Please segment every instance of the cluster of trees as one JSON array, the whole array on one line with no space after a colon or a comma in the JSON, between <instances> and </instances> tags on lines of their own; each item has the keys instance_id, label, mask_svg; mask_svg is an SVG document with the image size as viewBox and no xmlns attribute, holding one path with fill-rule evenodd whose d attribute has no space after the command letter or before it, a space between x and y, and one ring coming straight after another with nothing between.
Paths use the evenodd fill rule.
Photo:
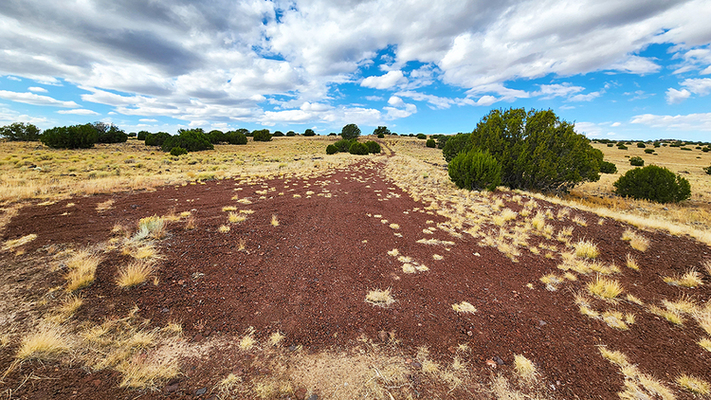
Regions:
<instances>
[{"instance_id":1,"label":"cluster of trees","mask_svg":"<svg viewBox=\"0 0 711 400\"><path fill-rule=\"evenodd\" d=\"M368 141L363 143L358 141L361 131L359 127L355 124L348 124L343 127L340 135L342 139L334 143L327 146L326 151L327 154L334 154L340 152L347 152L358 155L377 154L381 153L381 148L380 144L374 141Z\"/></svg>"}]
</instances>

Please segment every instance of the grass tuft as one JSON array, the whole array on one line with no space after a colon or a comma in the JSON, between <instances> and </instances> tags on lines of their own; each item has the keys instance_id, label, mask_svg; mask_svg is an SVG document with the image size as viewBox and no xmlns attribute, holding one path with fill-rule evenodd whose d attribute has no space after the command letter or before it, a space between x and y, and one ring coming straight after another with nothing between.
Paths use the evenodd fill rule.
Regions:
<instances>
[{"instance_id":1,"label":"grass tuft","mask_svg":"<svg viewBox=\"0 0 711 400\"><path fill-rule=\"evenodd\" d=\"M62 336L57 330L47 328L38 332L24 337L15 358L22 360L33 359L45 360L52 359L70 350L70 345L66 342Z\"/></svg>"},{"instance_id":2,"label":"grass tuft","mask_svg":"<svg viewBox=\"0 0 711 400\"><path fill-rule=\"evenodd\" d=\"M30 234L17 239L9 240L5 241L2 246L1 251L7 251L17 247L21 246L30 242L37 238L37 234Z\"/></svg>"},{"instance_id":3,"label":"grass tuft","mask_svg":"<svg viewBox=\"0 0 711 400\"><path fill-rule=\"evenodd\" d=\"M138 230L134 236L133 240L143 240L149 238L158 239L162 239L166 234L165 228L166 226L165 220L161 217L156 216L158 215L153 215L153 216L140 219L138 226Z\"/></svg>"},{"instance_id":4,"label":"grass tuft","mask_svg":"<svg viewBox=\"0 0 711 400\"><path fill-rule=\"evenodd\" d=\"M396 301L391 295L391 289L389 288L385 290L378 289L370 291L367 295L365 299L366 302L376 306L386 307L392 304Z\"/></svg>"},{"instance_id":5,"label":"grass tuft","mask_svg":"<svg viewBox=\"0 0 711 400\"><path fill-rule=\"evenodd\" d=\"M599 253L596 244L590 241L579 241L574 244L575 251L575 255L580 258L589 259L593 259L598 257Z\"/></svg>"},{"instance_id":6,"label":"grass tuft","mask_svg":"<svg viewBox=\"0 0 711 400\"><path fill-rule=\"evenodd\" d=\"M460 313L472 313L472 314L477 312L477 309L471 304L465 301L460 302L462 303L452 305L453 310Z\"/></svg>"},{"instance_id":7,"label":"grass tuft","mask_svg":"<svg viewBox=\"0 0 711 400\"><path fill-rule=\"evenodd\" d=\"M278 331L273 333L269 336L269 337L268 341L270 345L275 347L280 345L282 341L285 337L285 335Z\"/></svg>"},{"instance_id":8,"label":"grass tuft","mask_svg":"<svg viewBox=\"0 0 711 400\"><path fill-rule=\"evenodd\" d=\"M530 382L536 380L538 374L537 369L533 362L524 356L517 353L514 357L514 368L518 375L524 380Z\"/></svg>"},{"instance_id":9,"label":"grass tuft","mask_svg":"<svg viewBox=\"0 0 711 400\"><path fill-rule=\"evenodd\" d=\"M588 284L588 288L589 292L595 296L605 300L614 300L618 295L622 293L623 289L619 282L615 280L605 278L598 275L595 281Z\"/></svg>"},{"instance_id":10,"label":"grass tuft","mask_svg":"<svg viewBox=\"0 0 711 400\"><path fill-rule=\"evenodd\" d=\"M70 272L65 276L68 282L67 291L72 292L88 286L94 281L96 269L102 260L99 256L93 254L87 251L80 251L73 256L67 263Z\"/></svg>"},{"instance_id":11,"label":"grass tuft","mask_svg":"<svg viewBox=\"0 0 711 400\"><path fill-rule=\"evenodd\" d=\"M711 385L707 382L701 379L685 374L683 374L676 379L676 382L683 388L695 394L705 396L711 393Z\"/></svg>"},{"instance_id":12,"label":"grass tuft","mask_svg":"<svg viewBox=\"0 0 711 400\"><path fill-rule=\"evenodd\" d=\"M229 211L228 217L228 221L231 223L239 223L244 222L247 218L243 215L238 213L230 212Z\"/></svg>"},{"instance_id":13,"label":"grass tuft","mask_svg":"<svg viewBox=\"0 0 711 400\"><path fill-rule=\"evenodd\" d=\"M634 231L630 229L623 231L622 240L629 241L632 248L643 252L647 250L649 246L649 239L648 239Z\"/></svg>"},{"instance_id":14,"label":"grass tuft","mask_svg":"<svg viewBox=\"0 0 711 400\"><path fill-rule=\"evenodd\" d=\"M271 225L275 227L278 226L279 226L279 220L278 220L276 215L273 214L271 218Z\"/></svg>"},{"instance_id":15,"label":"grass tuft","mask_svg":"<svg viewBox=\"0 0 711 400\"><path fill-rule=\"evenodd\" d=\"M135 261L120 269L118 278L117 279L117 283L119 287L126 289L139 285L145 282L153 271L153 267L150 263L139 261Z\"/></svg>"},{"instance_id":16,"label":"grass tuft","mask_svg":"<svg viewBox=\"0 0 711 400\"><path fill-rule=\"evenodd\" d=\"M230 231L230 227L226 225L220 225L222 226L218 227L218 232L222 233L226 233Z\"/></svg>"},{"instance_id":17,"label":"grass tuft","mask_svg":"<svg viewBox=\"0 0 711 400\"><path fill-rule=\"evenodd\" d=\"M123 362L116 367L117 371L124 375L119 385L121 387L140 389L144 389L149 388L154 389L158 387L159 383L173 378L179 374L179 367L177 361L173 360L164 360L151 362L141 357L134 357L134 359Z\"/></svg>"},{"instance_id":18,"label":"grass tuft","mask_svg":"<svg viewBox=\"0 0 711 400\"><path fill-rule=\"evenodd\" d=\"M619 351L612 351L603 346L599 346L599 350L603 358L620 367L624 366L629 365L627 358L624 354Z\"/></svg>"},{"instance_id":19,"label":"grass tuft","mask_svg":"<svg viewBox=\"0 0 711 400\"><path fill-rule=\"evenodd\" d=\"M676 325L683 325L684 320L682 316L677 312L666 309L661 308L653 305L649 307L648 311L653 314L660 316Z\"/></svg>"},{"instance_id":20,"label":"grass tuft","mask_svg":"<svg viewBox=\"0 0 711 400\"><path fill-rule=\"evenodd\" d=\"M693 268L680 276L663 277L664 282L674 286L677 286L689 288L695 288L703 285L703 282L701 274Z\"/></svg>"},{"instance_id":21,"label":"grass tuft","mask_svg":"<svg viewBox=\"0 0 711 400\"><path fill-rule=\"evenodd\" d=\"M640 268L636 260L632 255L628 253L626 257L626 265L627 267L636 271L639 271Z\"/></svg>"},{"instance_id":22,"label":"grass tuft","mask_svg":"<svg viewBox=\"0 0 711 400\"><path fill-rule=\"evenodd\" d=\"M702 338L697 342L701 347L710 352L711 352L711 339L709 338Z\"/></svg>"}]
</instances>

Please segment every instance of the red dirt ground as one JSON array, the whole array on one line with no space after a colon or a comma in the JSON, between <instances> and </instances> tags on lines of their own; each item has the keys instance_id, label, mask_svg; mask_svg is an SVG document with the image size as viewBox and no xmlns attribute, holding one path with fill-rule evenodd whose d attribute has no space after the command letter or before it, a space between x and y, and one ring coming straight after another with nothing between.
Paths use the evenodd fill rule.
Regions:
<instances>
[{"instance_id":1,"label":"red dirt ground","mask_svg":"<svg viewBox=\"0 0 711 400\"><path fill-rule=\"evenodd\" d=\"M95 283L81 292L85 302L75 319L99 322L109 315L124 315L135 305L156 327L180 320L188 341L242 334L251 326L260 340L277 330L286 334L285 346L302 345L308 351L349 347L362 335L376 340L380 331L393 332L411 357L419 346L428 346L432 358L451 361L454 347L465 342L473 350L465 357L472 369L488 377L487 359L498 357L510 368L514 354L524 354L538 365L555 398L616 398L625 381L617 368L599 355L598 345L621 351L644 372L670 383L683 372L711 382L711 354L695 344L704 333L692 320L680 328L629 303L620 303L615 309L636 314L637 322L627 331L619 331L580 314L573 300L574 291L585 287L583 279L555 292L546 291L538 278L557 270L558 261L524 252L515 263L494 248L480 246L478 238L455 238L440 229L430 236L421 231L446 219L412 210L423 207L381 174L382 162L363 162L310 179L271 180L251 185L228 180L178 187L163 187L155 191L75 198L47 206L25 206L2 232L2 242L33 233L39 238L24 247L26 254L40 254L50 245L81 247L109 240L115 223L134 228L141 217L191 210L198 228L185 231L184 221L169 224L167 238L157 242L165 258L158 273L160 285L149 284L127 291L115 285L116 268L128 259L115 252L99 266ZM589 222L587 227L574 229L573 240L586 239L599 244L601 261L624 267L627 253L632 253L642 267L640 272L627 271L614 277L648 305L689 294L702 304L710 298L710 284L693 290L664 285L660 277L678 274L711 258L711 248L684 237L645 232L651 243L648 251L639 253L620 239L627 225L610 220L599 226L595 215L573 210ZM109 371L90 373L80 367L29 361L7 376L1 386L12 390L12 398L194 398L195 390L213 385L232 370L228 362L213 359L209 362L187 361L181 366L186 375L169 384L177 391L141 392L118 388L119 374ZM232 205L255 212L223 234L216 229L228 220L221 207ZM397 302L388 308L375 307L363 301L369 290L390 288ZM397 259L386 254L393 249L431 268L428 272L404 274ZM0 263L20 285L26 285L16 255L0 252ZM60 271L26 290L38 297L64 281ZM0 366L4 371L12 361L18 342L0 350ZM479 310L474 314L456 314L450 305L467 300ZM456 242L451 248L416 243L417 239L432 238ZM113 208L97 214L96 204L113 199ZM537 200L541 208L557 213L559 206ZM463 393L439 391L437 397L462 398ZM250 198L253 204L242 205L230 198ZM675 386L677 398L692 398ZM264 186L277 189L259 198ZM245 239L246 251L238 251L239 239ZM272 214L278 218L279 226L270 225ZM433 252L444 256L444 260L432 260ZM317 196L325 188L333 197ZM21 384L31 371L36 378ZM521 207L512 202L506 205L517 211ZM388 226L392 222L400 225L396 231Z\"/></svg>"}]
</instances>

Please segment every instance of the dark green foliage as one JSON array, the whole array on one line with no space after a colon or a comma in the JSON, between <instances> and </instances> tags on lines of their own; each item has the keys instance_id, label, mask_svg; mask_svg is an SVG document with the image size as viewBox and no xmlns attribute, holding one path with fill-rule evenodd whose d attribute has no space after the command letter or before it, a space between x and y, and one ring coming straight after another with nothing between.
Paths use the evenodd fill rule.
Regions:
<instances>
[{"instance_id":1,"label":"dark green foliage","mask_svg":"<svg viewBox=\"0 0 711 400\"><path fill-rule=\"evenodd\" d=\"M385 126L379 126L373 131L373 135L375 135L379 137L379 138L383 138L384 136L385 135L390 135L391 133L389 129ZM382 135L384 135L383 136L379 136Z\"/></svg>"},{"instance_id":2,"label":"dark green foliage","mask_svg":"<svg viewBox=\"0 0 711 400\"><path fill-rule=\"evenodd\" d=\"M426 135L422 133L418 133L416 136L417 138L422 140L427 139L427 135Z\"/></svg>"},{"instance_id":3,"label":"dark green foliage","mask_svg":"<svg viewBox=\"0 0 711 400\"><path fill-rule=\"evenodd\" d=\"M692 149L685 147L681 147L680 150L687 151L692 151Z\"/></svg>"},{"instance_id":4,"label":"dark green foliage","mask_svg":"<svg viewBox=\"0 0 711 400\"><path fill-rule=\"evenodd\" d=\"M287 138L288 137L292 137L297 135L296 134L294 131L291 130L286 133Z\"/></svg>"},{"instance_id":5,"label":"dark green foliage","mask_svg":"<svg viewBox=\"0 0 711 400\"><path fill-rule=\"evenodd\" d=\"M521 109L493 110L478 123L467 144L471 148L488 151L499 163L502 169L502 184L514 189L566 192L576 184L585 181L596 181L600 179L599 170L603 155L601 151L592 147L586 136L575 133L573 124L560 120L552 110L531 110L527 112ZM445 158L447 148L456 136L445 144Z\"/></svg>"},{"instance_id":6,"label":"dark green foliage","mask_svg":"<svg viewBox=\"0 0 711 400\"><path fill-rule=\"evenodd\" d=\"M162 146L167 139L171 137L170 133L164 132L159 132L154 134L148 133L145 138L145 144L149 146Z\"/></svg>"},{"instance_id":7,"label":"dark green foliage","mask_svg":"<svg viewBox=\"0 0 711 400\"><path fill-rule=\"evenodd\" d=\"M361 133L361 131L357 125L355 124L347 124L349 125L345 125L342 129L341 136L345 139L350 140L355 139L359 137Z\"/></svg>"},{"instance_id":8,"label":"dark green foliage","mask_svg":"<svg viewBox=\"0 0 711 400\"><path fill-rule=\"evenodd\" d=\"M364 143L368 148L369 153L376 154L377 154L381 153L381 148L380 144L374 141L368 141Z\"/></svg>"},{"instance_id":9,"label":"dark green foliage","mask_svg":"<svg viewBox=\"0 0 711 400\"><path fill-rule=\"evenodd\" d=\"M150 133L150 132L143 130L138 132L137 137L138 140L144 140L144 142L146 138Z\"/></svg>"},{"instance_id":10,"label":"dark green foliage","mask_svg":"<svg viewBox=\"0 0 711 400\"><path fill-rule=\"evenodd\" d=\"M613 147L614 146L613 143L607 143L606 146L609 147Z\"/></svg>"},{"instance_id":11,"label":"dark green foliage","mask_svg":"<svg viewBox=\"0 0 711 400\"><path fill-rule=\"evenodd\" d=\"M334 132L332 132L327 135L329 136L339 136Z\"/></svg>"},{"instance_id":12,"label":"dark green foliage","mask_svg":"<svg viewBox=\"0 0 711 400\"><path fill-rule=\"evenodd\" d=\"M129 134L128 132L128 137L131 138L135 138L137 137L137 133L135 132L130 132Z\"/></svg>"},{"instance_id":13,"label":"dark green foliage","mask_svg":"<svg viewBox=\"0 0 711 400\"><path fill-rule=\"evenodd\" d=\"M106 124L102 122L96 122L90 125L97 131L97 143L122 143L127 141L128 135L124 131L120 129L116 126L112 124Z\"/></svg>"},{"instance_id":14,"label":"dark green foliage","mask_svg":"<svg viewBox=\"0 0 711 400\"><path fill-rule=\"evenodd\" d=\"M707 173L705 174L707 174L711 175L711 166L707 167L702 169Z\"/></svg>"},{"instance_id":15,"label":"dark green foliage","mask_svg":"<svg viewBox=\"0 0 711 400\"><path fill-rule=\"evenodd\" d=\"M180 129L178 131L178 135L171 136L165 140L161 147L163 151L167 152L171 150L175 147L180 147L190 152L205 150L212 150L214 147L207 136L201 128L191 129L192 130Z\"/></svg>"},{"instance_id":16,"label":"dark green foliage","mask_svg":"<svg viewBox=\"0 0 711 400\"><path fill-rule=\"evenodd\" d=\"M643 151L647 154L652 154L656 151L653 149L646 149Z\"/></svg>"},{"instance_id":17,"label":"dark green foliage","mask_svg":"<svg viewBox=\"0 0 711 400\"><path fill-rule=\"evenodd\" d=\"M431 148L436 148L436 142L435 140L430 138L426 142L426 147Z\"/></svg>"},{"instance_id":18,"label":"dark green foliage","mask_svg":"<svg viewBox=\"0 0 711 400\"><path fill-rule=\"evenodd\" d=\"M501 182L502 168L499 162L487 152L472 150L466 153L460 153L449 163L448 170L451 180L460 188L471 190L481 190L486 189L492 192Z\"/></svg>"},{"instance_id":19,"label":"dark green foliage","mask_svg":"<svg viewBox=\"0 0 711 400\"><path fill-rule=\"evenodd\" d=\"M617 173L617 168L615 164L611 162L606 161L602 161L600 165L600 172L603 173L608 174L612 174Z\"/></svg>"},{"instance_id":20,"label":"dark green foliage","mask_svg":"<svg viewBox=\"0 0 711 400\"><path fill-rule=\"evenodd\" d=\"M278 130L274 132L273 136L276 137L284 137L285 135L282 131L278 131Z\"/></svg>"},{"instance_id":21,"label":"dark green foliage","mask_svg":"<svg viewBox=\"0 0 711 400\"><path fill-rule=\"evenodd\" d=\"M226 139L229 144L236 145L246 145L248 142L247 136L242 132L238 130L236 131L230 131L226 133L225 132Z\"/></svg>"},{"instance_id":22,"label":"dark green foliage","mask_svg":"<svg viewBox=\"0 0 711 400\"><path fill-rule=\"evenodd\" d=\"M620 143L622 142L618 143L617 148L618 146L618 149L622 150L626 150L629 148L623 144L624 143Z\"/></svg>"},{"instance_id":23,"label":"dark green foliage","mask_svg":"<svg viewBox=\"0 0 711 400\"><path fill-rule=\"evenodd\" d=\"M315 136L316 135L315 131L309 128L310 129L306 129L303 135L309 137Z\"/></svg>"},{"instance_id":24,"label":"dark green foliage","mask_svg":"<svg viewBox=\"0 0 711 400\"><path fill-rule=\"evenodd\" d=\"M352 143L352 141L344 139L334 142L334 146L338 149L339 152L348 152Z\"/></svg>"},{"instance_id":25,"label":"dark green foliage","mask_svg":"<svg viewBox=\"0 0 711 400\"><path fill-rule=\"evenodd\" d=\"M207 136L209 140L212 144L217 144L228 141L226 134L219 130L211 130L207 135Z\"/></svg>"},{"instance_id":26,"label":"dark green foliage","mask_svg":"<svg viewBox=\"0 0 711 400\"><path fill-rule=\"evenodd\" d=\"M704 153L711 151L711 147L707 146L708 147L704 147L702 150L702 152L706 152Z\"/></svg>"},{"instance_id":27,"label":"dark green foliage","mask_svg":"<svg viewBox=\"0 0 711 400\"><path fill-rule=\"evenodd\" d=\"M67 149L90 148L94 146L98 138L98 133L91 124L85 124L83 125L77 125L61 127L57 127L44 131L40 138L41 142L51 148L63 148Z\"/></svg>"},{"instance_id":28,"label":"dark green foliage","mask_svg":"<svg viewBox=\"0 0 711 400\"><path fill-rule=\"evenodd\" d=\"M367 145L356 141L352 143L348 150L350 154L359 155L365 155L369 154L369 149Z\"/></svg>"},{"instance_id":29,"label":"dark green foliage","mask_svg":"<svg viewBox=\"0 0 711 400\"><path fill-rule=\"evenodd\" d=\"M683 142L677 141L675 142L670 144L669 147L681 147L683 144Z\"/></svg>"},{"instance_id":30,"label":"dark green foliage","mask_svg":"<svg viewBox=\"0 0 711 400\"><path fill-rule=\"evenodd\" d=\"M646 148L646 145L642 142L637 142L636 146L639 148Z\"/></svg>"},{"instance_id":31,"label":"dark green foliage","mask_svg":"<svg viewBox=\"0 0 711 400\"><path fill-rule=\"evenodd\" d=\"M6 126L0 127L0 135L11 141L36 141L40 140L40 130L35 125L21 122L16 122Z\"/></svg>"},{"instance_id":32,"label":"dark green foliage","mask_svg":"<svg viewBox=\"0 0 711 400\"><path fill-rule=\"evenodd\" d=\"M661 146L660 143L661 142L656 141L654 142L653 143L653 147L655 148L659 148Z\"/></svg>"},{"instance_id":33,"label":"dark green foliage","mask_svg":"<svg viewBox=\"0 0 711 400\"><path fill-rule=\"evenodd\" d=\"M183 155L188 153L189 152L185 149L180 147L175 147L170 150L170 154L173 156L178 156Z\"/></svg>"},{"instance_id":34,"label":"dark green foliage","mask_svg":"<svg viewBox=\"0 0 711 400\"><path fill-rule=\"evenodd\" d=\"M381 133L377 135L377 137L382 139L383 137L384 139L385 135Z\"/></svg>"},{"instance_id":35,"label":"dark green foliage","mask_svg":"<svg viewBox=\"0 0 711 400\"><path fill-rule=\"evenodd\" d=\"M638 199L644 199L661 203L679 202L687 199L691 197L691 191L689 182L684 178L675 174L667 168L651 165L646 167L632 169L622 176L614 183L615 191L618 195Z\"/></svg>"},{"instance_id":36,"label":"dark green foliage","mask_svg":"<svg viewBox=\"0 0 711 400\"><path fill-rule=\"evenodd\" d=\"M636 157L631 157L629 161L630 161L630 165L635 166L642 166L644 165L644 161L641 157L635 156Z\"/></svg>"},{"instance_id":37,"label":"dark green foliage","mask_svg":"<svg viewBox=\"0 0 711 400\"><path fill-rule=\"evenodd\" d=\"M468 152L471 148L470 138L471 134L467 133L459 133L451 137L447 140L443 148L443 155L446 161L449 162L461 152Z\"/></svg>"},{"instance_id":38,"label":"dark green foliage","mask_svg":"<svg viewBox=\"0 0 711 400\"><path fill-rule=\"evenodd\" d=\"M452 136L446 135L439 135L436 140L437 142L437 148L439 149L443 149L447 142L451 137Z\"/></svg>"},{"instance_id":39,"label":"dark green foliage","mask_svg":"<svg viewBox=\"0 0 711 400\"><path fill-rule=\"evenodd\" d=\"M326 153L330 155L333 154L337 153L339 152L338 148L334 145L333 144L329 144L326 149Z\"/></svg>"},{"instance_id":40,"label":"dark green foliage","mask_svg":"<svg viewBox=\"0 0 711 400\"><path fill-rule=\"evenodd\" d=\"M261 130L256 130L252 132L254 141L261 141L265 142L270 141L272 140L272 136L269 131L268 129L263 129Z\"/></svg>"}]
</instances>

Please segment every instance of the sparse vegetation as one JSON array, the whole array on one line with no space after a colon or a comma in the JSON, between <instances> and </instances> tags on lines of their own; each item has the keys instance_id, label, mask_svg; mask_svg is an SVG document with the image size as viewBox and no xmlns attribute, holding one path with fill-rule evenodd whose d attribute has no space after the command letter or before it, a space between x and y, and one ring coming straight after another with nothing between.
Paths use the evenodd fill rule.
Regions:
<instances>
[{"instance_id":1,"label":"sparse vegetation","mask_svg":"<svg viewBox=\"0 0 711 400\"><path fill-rule=\"evenodd\" d=\"M618 295L622 293L623 289L619 282L615 280L609 279L598 275L594 281L589 283L587 287L591 294L604 300L615 300Z\"/></svg>"},{"instance_id":2,"label":"sparse vegetation","mask_svg":"<svg viewBox=\"0 0 711 400\"><path fill-rule=\"evenodd\" d=\"M369 291L365 299L366 302L377 306L384 307L388 307L396 301L391 295L391 289L389 288L385 290L376 289Z\"/></svg>"}]
</instances>

